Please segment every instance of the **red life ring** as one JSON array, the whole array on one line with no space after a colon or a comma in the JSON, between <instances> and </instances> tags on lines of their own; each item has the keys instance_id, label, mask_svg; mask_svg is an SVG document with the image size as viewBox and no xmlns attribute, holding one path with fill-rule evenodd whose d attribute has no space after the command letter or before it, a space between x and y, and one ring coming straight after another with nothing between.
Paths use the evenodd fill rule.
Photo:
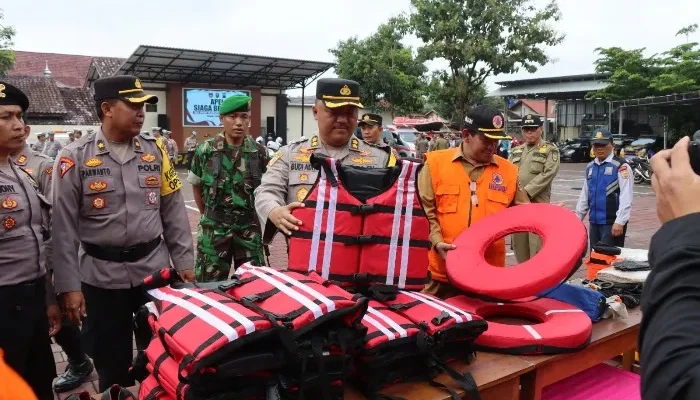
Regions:
<instances>
[{"instance_id":1,"label":"red life ring","mask_svg":"<svg viewBox=\"0 0 700 400\"><path fill-rule=\"evenodd\" d=\"M448 252L446 263L446 271L451 284L461 290L488 298L509 301L536 295L561 283L580 266L587 247L587 232L585 227L575 214L566 208L550 204L534 203L509 208L485 218L472 225L455 239L456 249ZM504 268L491 265L484 259L485 252L489 245L501 237L518 232L530 232L538 234L542 240L542 249L530 260L511 267Z\"/></svg>"},{"instance_id":2,"label":"red life ring","mask_svg":"<svg viewBox=\"0 0 700 400\"><path fill-rule=\"evenodd\" d=\"M488 329L475 340L475 346L480 350L511 354L557 354L577 351L585 347L590 343L592 328L592 322L586 313L573 306L554 299L540 298L530 302L522 303L492 303L463 296L456 296L446 300L446 302L459 308L478 315L486 319L493 316L505 316L522 317L540 322L530 325L513 325L488 321Z\"/></svg>"}]
</instances>

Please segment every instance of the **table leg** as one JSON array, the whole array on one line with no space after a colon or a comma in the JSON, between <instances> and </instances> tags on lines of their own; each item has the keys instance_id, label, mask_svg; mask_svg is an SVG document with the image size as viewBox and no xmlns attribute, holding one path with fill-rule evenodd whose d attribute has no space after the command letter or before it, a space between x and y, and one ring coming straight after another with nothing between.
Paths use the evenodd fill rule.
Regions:
<instances>
[{"instance_id":1,"label":"table leg","mask_svg":"<svg viewBox=\"0 0 700 400\"><path fill-rule=\"evenodd\" d=\"M622 353L622 369L623 369L627 371L631 371L634 363L635 357L635 350L633 349L629 350Z\"/></svg>"},{"instance_id":2,"label":"table leg","mask_svg":"<svg viewBox=\"0 0 700 400\"><path fill-rule=\"evenodd\" d=\"M538 370L534 370L524 374L520 378L521 387L520 394L520 400L541 400L543 387L542 384L542 379L538 379Z\"/></svg>"}]
</instances>

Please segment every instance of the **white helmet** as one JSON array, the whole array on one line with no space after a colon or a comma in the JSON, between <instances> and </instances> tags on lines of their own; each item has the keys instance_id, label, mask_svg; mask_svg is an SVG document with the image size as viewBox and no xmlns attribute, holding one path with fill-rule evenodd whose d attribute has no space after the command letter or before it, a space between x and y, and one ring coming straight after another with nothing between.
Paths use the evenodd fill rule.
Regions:
<instances>
[{"instance_id":1,"label":"white helmet","mask_svg":"<svg viewBox=\"0 0 700 400\"><path fill-rule=\"evenodd\" d=\"M256 138L256 142L262 144L264 140L263 137L259 136Z\"/></svg>"},{"instance_id":2,"label":"white helmet","mask_svg":"<svg viewBox=\"0 0 700 400\"><path fill-rule=\"evenodd\" d=\"M275 140L278 144L282 144L283 143L283 139L281 137L277 137Z\"/></svg>"}]
</instances>

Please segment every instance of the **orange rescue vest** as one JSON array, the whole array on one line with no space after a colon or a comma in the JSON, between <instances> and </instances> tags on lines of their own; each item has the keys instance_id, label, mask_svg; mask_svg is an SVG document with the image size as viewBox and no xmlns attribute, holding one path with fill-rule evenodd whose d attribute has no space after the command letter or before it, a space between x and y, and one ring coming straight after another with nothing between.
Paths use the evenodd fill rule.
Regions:
<instances>
[{"instance_id":1,"label":"orange rescue vest","mask_svg":"<svg viewBox=\"0 0 700 400\"><path fill-rule=\"evenodd\" d=\"M487 216L505 209L513 202L517 190L518 168L502 157L494 156L496 164L490 163L477 180L472 182L461 161L455 159L458 148L426 153L426 163L430 172L435 201L436 216L445 243L452 243L456 237L472 224ZM448 282L445 267L445 262L433 247L429 254L429 269L434 280ZM485 255L486 260L492 265L505 266L505 241L502 237L488 248Z\"/></svg>"}]
</instances>

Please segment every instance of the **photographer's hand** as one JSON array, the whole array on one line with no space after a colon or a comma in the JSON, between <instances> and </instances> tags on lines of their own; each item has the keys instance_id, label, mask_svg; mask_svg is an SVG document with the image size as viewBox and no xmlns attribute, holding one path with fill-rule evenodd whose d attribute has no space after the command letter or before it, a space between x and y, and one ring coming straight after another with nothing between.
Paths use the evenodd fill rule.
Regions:
<instances>
[{"instance_id":1,"label":"photographer's hand","mask_svg":"<svg viewBox=\"0 0 700 400\"><path fill-rule=\"evenodd\" d=\"M690 160L688 152L689 137L684 137L670 150L662 150L651 159L651 165L654 172L652 176L652 187L656 195L657 213L662 224L674 219L693 213L700 212L700 177L693 170L690 165Z\"/></svg>"}]
</instances>

